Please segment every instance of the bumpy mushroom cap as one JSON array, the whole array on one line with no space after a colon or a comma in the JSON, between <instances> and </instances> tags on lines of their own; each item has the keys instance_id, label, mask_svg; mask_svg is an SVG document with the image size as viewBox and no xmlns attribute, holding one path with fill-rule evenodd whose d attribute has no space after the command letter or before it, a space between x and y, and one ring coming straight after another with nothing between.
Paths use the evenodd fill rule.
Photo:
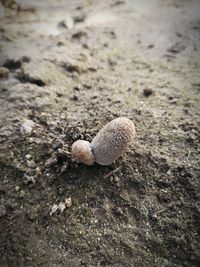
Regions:
<instances>
[{"instance_id":1,"label":"bumpy mushroom cap","mask_svg":"<svg viewBox=\"0 0 200 267\"><path fill-rule=\"evenodd\" d=\"M72 153L74 156L78 161L83 163L87 165L91 165L94 164L95 161L94 158L91 148L91 144L87 141L83 140L77 140L77 141L73 143L72 148Z\"/></svg>"},{"instance_id":2,"label":"bumpy mushroom cap","mask_svg":"<svg viewBox=\"0 0 200 267\"><path fill-rule=\"evenodd\" d=\"M135 127L133 122L127 118L123 117L122 117L114 119L110 122L104 127L103 127L92 141L91 146L95 161L99 164L102 165L109 165L119 157L130 145L132 143L135 136Z\"/></svg>"}]
</instances>

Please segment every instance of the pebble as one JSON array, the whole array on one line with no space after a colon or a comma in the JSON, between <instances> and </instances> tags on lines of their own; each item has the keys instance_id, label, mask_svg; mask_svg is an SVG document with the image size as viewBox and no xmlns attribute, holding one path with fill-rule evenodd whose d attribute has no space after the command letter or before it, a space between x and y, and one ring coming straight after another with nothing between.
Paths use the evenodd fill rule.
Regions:
<instances>
[{"instance_id":1,"label":"pebble","mask_svg":"<svg viewBox=\"0 0 200 267\"><path fill-rule=\"evenodd\" d=\"M115 184L119 183L120 180L118 176L114 175L115 176L111 176L110 181L113 183L117 183Z\"/></svg>"},{"instance_id":2,"label":"pebble","mask_svg":"<svg viewBox=\"0 0 200 267\"><path fill-rule=\"evenodd\" d=\"M35 171L37 176L41 176L42 173L40 167L36 167Z\"/></svg>"},{"instance_id":3,"label":"pebble","mask_svg":"<svg viewBox=\"0 0 200 267\"><path fill-rule=\"evenodd\" d=\"M36 166L36 164L34 160L29 160L31 161L27 161L27 166L30 168L35 168Z\"/></svg>"},{"instance_id":4,"label":"pebble","mask_svg":"<svg viewBox=\"0 0 200 267\"><path fill-rule=\"evenodd\" d=\"M129 192L123 191L123 192L119 194L121 195L119 195L121 199L126 200L124 201L130 202L130 197L128 193Z\"/></svg>"},{"instance_id":5,"label":"pebble","mask_svg":"<svg viewBox=\"0 0 200 267\"><path fill-rule=\"evenodd\" d=\"M29 154L28 154L24 156L26 157L25 158L28 160L29 160L33 157Z\"/></svg>"},{"instance_id":6,"label":"pebble","mask_svg":"<svg viewBox=\"0 0 200 267\"><path fill-rule=\"evenodd\" d=\"M143 91L144 96L148 97L149 96L153 94L153 90L150 88L144 88Z\"/></svg>"},{"instance_id":7,"label":"pebble","mask_svg":"<svg viewBox=\"0 0 200 267\"><path fill-rule=\"evenodd\" d=\"M4 216L6 213L6 207L4 205L0 205L0 218Z\"/></svg>"},{"instance_id":8,"label":"pebble","mask_svg":"<svg viewBox=\"0 0 200 267\"><path fill-rule=\"evenodd\" d=\"M17 193L20 189L20 187L18 186L17 187L16 185L15 190Z\"/></svg>"},{"instance_id":9,"label":"pebble","mask_svg":"<svg viewBox=\"0 0 200 267\"><path fill-rule=\"evenodd\" d=\"M25 196L25 191L24 190L20 190L19 194L19 198L24 198Z\"/></svg>"},{"instance_id":10,"label":"pebble","mask_svg":"<svg viewBox=\"0 0 200 267\"><path fill-rule=\"evenodd\" d=\"M60 202L58 205L56 204L53 205L51 210L50 212L50 216L51 216L58 210L62 213L65 209L66 207L70 207L72 205L72 201L71 197L67 198L63 201L65 202Z\"/></svg>"},{"instance_id":11,"label":"pebble","mask_svg":"<svg viewBox=\"0 0 200 267\"><path fill-rule=\"evenodd\" d=\"M51 217L58 209L58 205L56 204L54 204L51 209L50 214Z\"/></svg>"},{"instance_id":12,"label":"pebble","mask_svg":"<svg viewBox=\"0 0 200 267\"><path fill-rule=\"evenodd\" d=\"M62 212L61 213L65 210L66 206L64 202L62 202L58 205L58 209Z\"/></svg>"},{"instance_id":13,"label":"pebble","mask_svg":"<svg viewBox=\"0 0 200 267\"><path fill-rule=\"evenodd\" d=\"M32 131L35 124L32 120L28 120L28 119L24 121L20 127L20 131L22 135L30 135Z\"/></svg>"},{"instance_id":14,"label":"pebble","mask_svg":"<svg viewBox=\"0 0 200 267\"><path fill-rule=\"evenodd\" d=\"M6 80L9 76L9 69L4 67L0 67L0 79L6 78Z\"/></svg>"},{"instance_id":15,"label":"pebble","mask_svg":"<svg viewBox=\"0 0 200 267\"><path fill-rule=\"evenodd\" d=\"M116 214L121 215L123 214L123 211L121 207L116 207L115 210Z\"/></svg>"},{"instance_id":16,"label":"pebble","mask_svg":"<svg viewBox=\"0 0 200 267\"><path fill-rule=\"evenodd\" d=\"M67 198L66 197L65 202L66 206L69 207L72 205L72 201L71 197Z\"/></svg>"}]
</instances>

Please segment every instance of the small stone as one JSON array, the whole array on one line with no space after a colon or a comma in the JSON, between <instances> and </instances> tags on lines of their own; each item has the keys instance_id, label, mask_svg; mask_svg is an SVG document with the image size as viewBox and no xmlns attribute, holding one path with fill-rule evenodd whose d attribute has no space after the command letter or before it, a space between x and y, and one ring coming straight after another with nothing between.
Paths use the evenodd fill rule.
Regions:
<instances>
[{"instance_id":1,"label":"small stone","mask_svg":"<svg viewBox=\"0 0 200 267\"><path fill-rule=\"evenodd\" d=\"M28 160L29 160L33 157L29 154L28 154L24 156L26 157L25 158Z\"/></svg>"},{"instance_id":2,"label":"small stone","mask_svg":"<svg viewBox=\"0 0 200 267\"><path fill-rule=\"evenodd\" d=\"M144 88L143 92L144 96L148 97L149 96L153 94L153 90L150 88Z\"/></svg>"},{"instance_id":3,"label":"small stone","mask_svg":"<svg viewBox=\"0 0 200 267\"><path fill-rule=\"evenodd\" d=\"M120 198L124 200L125 201L130 202L130 197L128 193L129 192L123 191L124 192L120 193Z\"/></svg>"},{"instance_id":4,"label":"small stone","mask_svg":"<svg viewBox=\"0 0 200 267\"><path fill-rule=\"evenodd\" d=\"M170 175L168 176L172 175L172 171L170 169L167 171L167 175Z\"/></svg>"},{"instance_id":5,"label":"small stone","mask_svg":"<svg viewBox=\"0 0 200 267\"><path fill-rule=\"evenodd\" d=\"M6 80L9 76L9 72L10 73L8 68L2 67L0 67L0 79L6 78Z\"/></svg>"},{"instance_id":6,"label":"small stone","mask_svg":"<svg viewBox=\"0 0 200 267\"><path fill-rule=\"evenodd\" d=\"M22 135L30 135L35 124L32 120L25 120L22 124L20 128L20 131Z\"/></svg>"},{"instance_id":7,"label":"small stone","mask_svg":"<svg viewBox=\"0 0 200 267\"><path fill-rule=\"evenodd\" d=\"M50 212L50 216L52 216L58 209L61 213L66 209L64 208L69 207L73 204L72 203L71 197L67 198L63 201L65 202L60 202L58 205L56 204L53 205L51 210Z\"/></svg>"},{"instance_id":8,"label":"small stone","mask_svg":"<svg viewBox=\"0 0 200 267\"><path fill-rule=\"evenodd\" d=\"M41 176L42 173L40 167L36 167L35 172L36 170L36 175L39 176Z\"/></svg>"},{"instance_id":9,"label":"small stone","mask_svg":"<svg viewBox=\"0 0 200 267\"><path fill-rule=\"evenodd\" d=\"M0 218L4 216L6 213L6 207L4 205L0 205Z\"/></svg>"},{"instance_id":10,"label":"small stone","mask_svg":"<svg viewBox=\"0 0 200 267\"><path fill-rule=\"evenodd\" d=\"M25 196L25 191L24 190L20 190L19 194L19 198L24 198Z\"/></svg>"},{"instance_id":11,"label":"small stone","mask_svg":"<svg viewBox=\"0 0 200 267\"><path fill-rule=\"evenodd\" d=\"M20 189L20 187L18 186L17 187L16 185L15 190L17 193Z\"/></svg>"},{"instance_id":12,"label":"small stone","mask_svg":"<svg viewBox=\"0 0 200 267\"><path fill-rule=\"evenodd\" d=\"M109 203L105 203L103 206L103 208L107 211L111 210L110 209L110 207Z\"/></svg>"},{"instance_id":13,"label":"small stone","mask_svg":"<svg viewBox=\"0 0 200 267\"><path fill-rule=\"evenodd\" d=\"M34 160L29 160L31 161L27 161L27 166L30 168L35 168L36 166L36 164Z\"/></svg>"},{"instance_id":14,"label":"small stone","mask_svg":"<svg viewBox=\"0 0 200 267\"><path fill-rule=\"evenodd\" d=\"M72 203L71 197L67 198L66 198L64 202L60 202L58 206L58 208L61 212L61 213L66 209L64 208L69 207L73 204Z\"/></svg>"},{"instance_id":15,"label":"small stone","mask_svg":"<svg viewBox=\"0 0 200 267\"><path fill-rule=\"evenodd\" d=\"M69 207L72 205L72 201L71 197L67 198L66 197L65 202L66 206Z\"/></svg>"},{"instance_id":16,"label":"small stone","mask_svg":"<svg viewBox=\"0 0 200 267\"><path fill-rule=\"evenodd\" d=\"M117 183L115 184L119 183L120 180L118 176L114 175L113 177L112 175L110 179L112 183Z\"/></svg>"},{"instance_id":17,"label":"small stone","mask_svg":"<svg viewBox=\"0 0 200 267\"><path fill-rule=\"evenodd\" d=\"M61 212L61 213L65 210L66 206L64 202L59 203L59 206L58 207Z\"/></svg>"},{"instance_id":18,"label":"small stone","mask_svg":"<svg viewBox=\"0 0 200 267\"><path fill-rule=\"evenodd\" d=\"M54 204L52 207L51 211L50 212L50 216L51 216L57 211L58 207L58 205Z\"/></svg>"},{"instance_id":19,"label":"small stone","mask_svg":"<svg viewBox=\"0 0 200 267\"><path fill-rule=\"evenodd\" d=\"M123 214L123 211L121 207L116 207L115 210L116 214L121 215Z\"/></svg>"}]
</instances>

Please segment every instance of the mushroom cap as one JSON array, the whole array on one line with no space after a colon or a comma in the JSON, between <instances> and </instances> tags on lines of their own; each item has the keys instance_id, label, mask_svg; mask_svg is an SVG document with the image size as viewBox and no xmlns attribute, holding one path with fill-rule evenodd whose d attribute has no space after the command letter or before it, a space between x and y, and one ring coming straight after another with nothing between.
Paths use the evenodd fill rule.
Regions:
<instances>
[{"instance_id":1,"label":"mushroom cap","mask_svg":"<svg viewBox=\"0 0 200 267\"><path fill-rule=\"evenodd\" d=\"M118 158L119 158L122 153L127 150L127 149L132 143L135 136L135 126L133 122L129 119L124 117L120 117L115 119L110 122L99 131L99 132L94 138L91 143L91 146L95 161L99 164L102 165L108 165L110 164Z\"/></svg>"},{"instance_id":2,"label":"mushroom cap","mask_svg":"<svg viewBox=\"0 0 200 267\"><path fill-rule=\"evenodd\" d=\"M95 162L91 147L91 145L88 141L82 140L76 140L72 145L72 153L74 156L78 161L83 163L87 165L91 165Z\"/></svg>"}]
</instances>

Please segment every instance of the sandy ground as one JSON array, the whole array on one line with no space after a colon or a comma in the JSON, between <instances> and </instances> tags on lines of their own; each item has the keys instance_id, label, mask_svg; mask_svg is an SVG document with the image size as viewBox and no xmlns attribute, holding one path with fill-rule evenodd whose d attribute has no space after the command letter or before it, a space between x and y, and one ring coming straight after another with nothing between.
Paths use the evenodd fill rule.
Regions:
<instances>
[{"instance_id":1,"label":"sandy ground","mask_svg":"<svg viewBox=\"0 0 200 267\"><path fill-rule=\"evenodd\" d=\"M16 2L12 1L3 1L0 5L0 206L0 267L25 266L85 266L89 267L104 266L130 267L145 266L182 266L193 267L200 266L200 213L199 146L200 39L200 1L145 0L71 1L27 1ZM104 124L119 116L126 116L135 122L137 134L132 148L112 165L105 167L96 164L90 167L77 163L71 155L71 144L79 138L91 141ZM20 125L27 119L32 121L31 127L26 126L20 131Z\"/></svg>"}]
</instances>

